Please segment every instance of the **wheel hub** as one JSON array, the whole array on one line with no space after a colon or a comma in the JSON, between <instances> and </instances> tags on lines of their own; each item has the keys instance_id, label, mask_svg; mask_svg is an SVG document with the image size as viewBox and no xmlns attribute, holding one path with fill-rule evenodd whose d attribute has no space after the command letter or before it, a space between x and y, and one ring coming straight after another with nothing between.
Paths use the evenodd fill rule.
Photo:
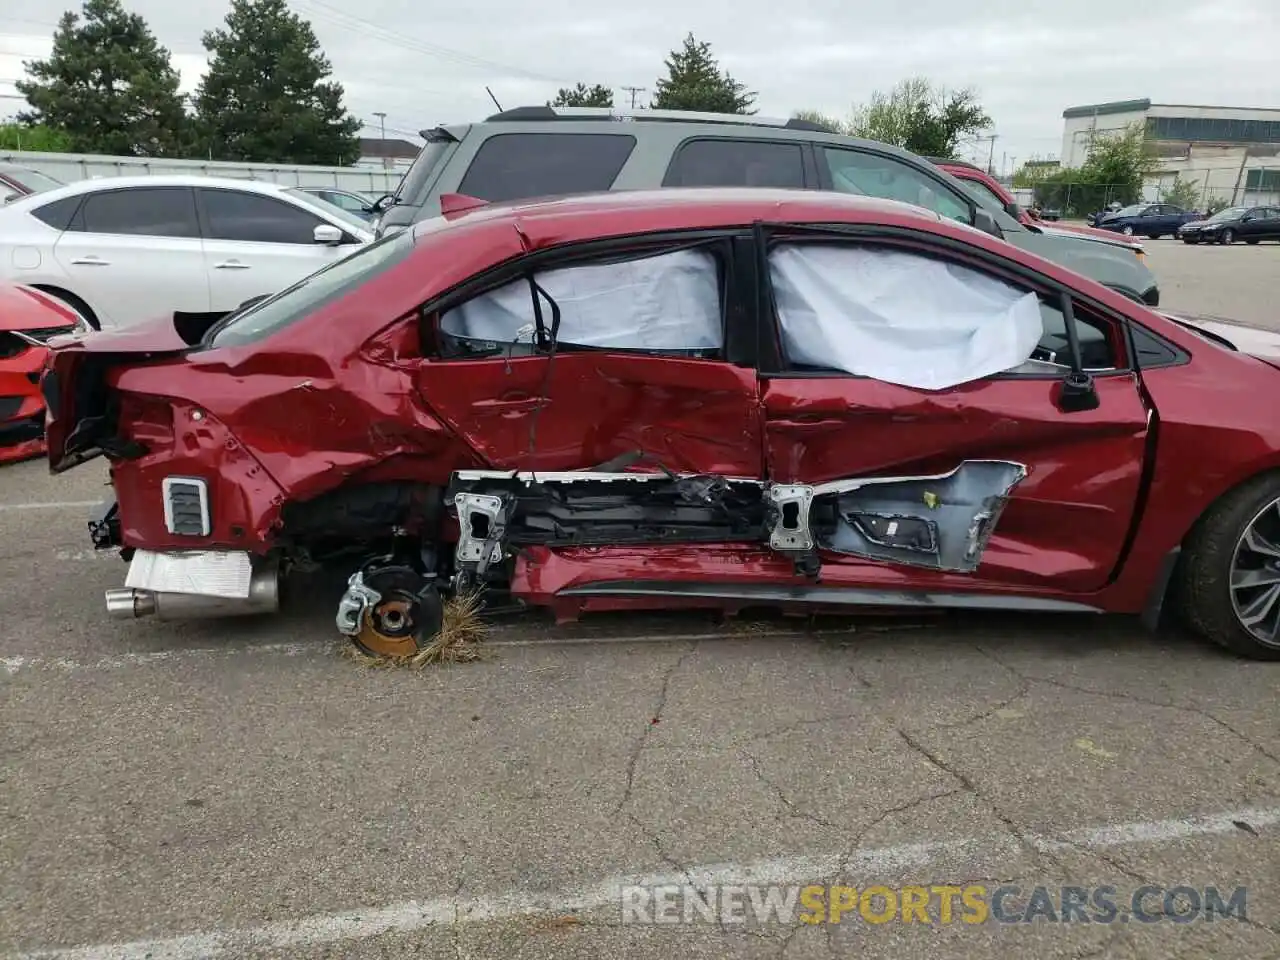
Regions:
<instances>
[{"instance_id":1,"label":"wheel hub","mask_svg":"<svg viewBox=\"0 0 1280 960\"><path fill-rule=\"evenodd\" d=\"M1280 647L1280 498L1265 506L1247 525L1236 544L1230 568L1230 591L1233 610L1240 625L1262 644L1271 647Z\"/></svg>"}]
</instances>

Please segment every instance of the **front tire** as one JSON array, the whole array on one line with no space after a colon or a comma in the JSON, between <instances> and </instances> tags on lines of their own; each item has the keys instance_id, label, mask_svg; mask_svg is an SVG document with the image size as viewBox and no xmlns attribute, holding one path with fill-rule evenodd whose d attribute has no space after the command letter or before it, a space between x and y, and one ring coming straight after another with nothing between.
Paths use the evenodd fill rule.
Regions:
<instances>
[{"instance_id":1,"label":"front tire","mask_svg":"<svg viewBox=\"0 0 1280 960\"><path fill-rule=\"evenodd\" d=\"M1240 656L1255 660L1280 661L1280 475L1274 472L1251 480L1220 499L1201 519L1186 542L1175 586L1183 619L1197 633Z\"/></svg>"},{"instance_id":2,"label":"front tire","mask_svg":"<svg viewBox=\"0 0 1280 960\"><path fill-rule=\"evenodd\" d=\"M1122 233L1126 236L1132 237L1135 231L1132 225L1127 225L1122 228Z\"/></svg>"},{"instance_id":3,"label":"front tire","mask_svg":"<svg viewBox=\"0 0 1280 960\"><path fill-rule=\"evenodd\" d=\"M1229 229L1224 229L1220 237L1220 243L1224 245L1229 245L1235 242L1235 235L1233 230Z\"/></svg>"}]
</instances>

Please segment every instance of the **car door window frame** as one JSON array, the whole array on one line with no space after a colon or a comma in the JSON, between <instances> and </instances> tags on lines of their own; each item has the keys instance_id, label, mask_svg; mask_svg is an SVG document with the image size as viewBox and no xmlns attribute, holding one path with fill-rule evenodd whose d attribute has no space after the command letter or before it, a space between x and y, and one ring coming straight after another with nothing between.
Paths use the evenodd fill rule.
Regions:
<instances>
[{"instance_id":1,"label":"car door window frame","mask_svg":"<svg viewBox=\"0 0 1280 960\"><path fill-rule=\"evenodd\" d=\"M967 224L973 225L979 205L976 198L956 189L940 176L925 166L918 166L890 153L847 144L820 143L816 145L821 151L845 151L875 158L895 164L915 173L923 180L931 182L936 191L950 196L967 211ZM819 180L819 189L824 191L841 192L836 190L829 166L824 157L815 156ZM930 210L948 220L954 219L938 212ZM930 209L917 204L911 204L922 209ZM1003 202L998 205L1003 210Z\"/></svg>"},{"instance_id":2,"label":"car door window frame","mask_svg":"<svg viewBox=\"0 0 1280 960\"><path fill-rule=\"evenodd\" d=\"M65 228L66 232L104 236L146 238L169 240L193 240L198 241L202 239L203 229L197 198L193 187L176 185L154 185L111 188L84 194ZM85 214L94 200L110 194L136 194L143 191L185 192L192 205L193 220L191 225L195 231L190 234L121 232L117 230L90 230L86 224Z\"/></svg>"},{"instance_id":3,"label":"car door window frame","mask_svg":"<svg viewBox=\"0 0 1280 960\"><path fill-rule=\"evenodd\" d=\"M717 228L709 230L690 230L588 241L546 251L538 251L487 270L421 304L415 311L421 355L434 363L463 363L517 356L550 356L550 351L531 349L530 344L507 345L501 350L471 355L445 355L440 352L439 320L449 310L486 293L535 274L581 265L655 256L684 249L708 249L716 256L721 318L721 347L716 356L691 357L680 351L607 346L557 345L557 354L606 353L643 357L685 359L755 368L756 327L753 306L757 284L752 264L743 264L744 255L749 261L754 252L749 233L736 229ZM550 325L550 310L546 311L546 325Z\"/></svg>"},{"instance_id":4,"label":"car door window frame","mask_svg":"<svg viewBox=\"0 0 1280 960\"><path fill-rule=\"evenodd\" d=\"M1038 295L1043 309L1046 304L1056 307L1064 295L1071 298L1073 322L1080 324L1082 315L1107 326L1107 341L1117 365L1104 368L1085 368L1095 378L1133 375L1135 352L1130 321L1080 296L1068 288L1016 264L990 256L985 252L938 237L922 237L918 232L893 228L865 228L811 224L759 230L757 314L759 318L760 379L820 379L839 378L865 380L875 378L838 370L797 370L788 368L768 262L768 253L774 245L796 243L829 243L839 245L867 245L913 253L981 272L992 278ZM1016 368L978 379L976 383L999 379L1059 381L1071 370L1070 364L1033 360L1034 367Z\"/></svg>"},{"instance_id":5,"label":"car door window frame","mask_svg":"<svg viewBox=\"0 0 1280 960\"><path fill-rule=\"evenodd\" d=\"M337 246L345 246L358 243L358 239L346 229L312 211L280 199L253 191L235 189L230 187L201 185L194 191L201 232L205 240L230 243L285 245L296 247L319 246L312 238L305 242L220 237L215 235L211 223L206 206L206 192L238 194L251 197L270 204L277 204L294 211L298 214L312 218L315 222L313 226L326 225L336 227L343 232Z\"/></svg>"}]
</instances>

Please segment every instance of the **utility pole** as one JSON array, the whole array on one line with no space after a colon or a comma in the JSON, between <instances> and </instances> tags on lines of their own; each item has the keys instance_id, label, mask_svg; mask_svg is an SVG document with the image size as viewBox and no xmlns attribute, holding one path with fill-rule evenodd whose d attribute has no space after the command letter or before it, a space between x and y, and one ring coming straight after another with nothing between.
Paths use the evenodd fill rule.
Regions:
<instances>
[{"instance_id":1,"label":"utility pole","mask_svg":"<svg viewBox=\"0 0 1280 960\"><path fill-rule=\"evenodd\" d=\"M998 135L993 134L980 137L974 137L976 141L987 140L990 144L987 171L991 175L995 176L994 161L994 148L995 142L998 138Z\"/></svg>"},{"instance_id":2,"label":"utility pole","mask_svg":"<svg viewBox=\"0 0 1280 960\"><path fill-rule=\"evenodd\" d=\"M630 108L634 110L636 107L636 103L637 93L646 92L647 88L634 86L623 86L620 88L630 94Z\"/></svg>"},{"instance_id":3,"label":"utility pole","mask_svg":"<svg viewBox=\"0 0 1280 960\"><path fill-rule=\"evenodd\" d=\"M380 126L381 138L384 142L386 140L385 121L387 115L385 112L375 111L372 116L378 117L380 121Z\"/></svg>"}]
</instances>

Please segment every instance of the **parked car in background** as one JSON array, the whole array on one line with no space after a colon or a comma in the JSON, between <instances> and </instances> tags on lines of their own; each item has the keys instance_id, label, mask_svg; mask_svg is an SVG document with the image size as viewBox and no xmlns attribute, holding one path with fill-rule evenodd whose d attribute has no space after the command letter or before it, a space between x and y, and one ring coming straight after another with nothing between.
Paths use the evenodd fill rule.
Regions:
<instances>
[{"instance_id":1,"label":"parked car in background","mask_svg":"<svg viewBox=\"0 0 1280 960\"><path fill-rule=\"evenodd\" d=\"M1053 235L1076 235L1128 249L1145 262L1145 252L1140 242L1121 238L1111 232L1073 225L1049 225L1041 222L1029 211L1018 204L1013 196L992 176L976 165L964 161L944 158L928 158L937 166L963 182L972 191L976 191L978 195L1001 204L1008 214L1030 229Z\"/></svg>"},{"instance_id":2,"label":"parked car in background","mask_svg":"<svg viewBox=\"0 0 1280 960\"><path fill-rule=\"evenodd\" d=\"M1172 204L1162 203L1142 203L1128 206L1103 216L1096 224L1102 230L1121 233L1127 236L1141 235L1154 240L1164 236L1176 236L1183 224L1198 219L1201 215Z\"/></svg>"},{"instance_id":3,"label":"parked car in background","mask_svg":"<svg viewBox=\"0 0 1280 960\"><path fill-rule=\"evenodd\" d=\"M1014 245L1049 258L1145 303L1158 304L1159 292L1154 274L1128 250L1023 226L997 200L973 196L959 181L919 156L886 144L831 134L818 125L801 119L777 120L751 116L680 111L530 106L506 110L477 123L443 126L421 132L427 142L391 197L379 202L378 234L439 215L442 195L459 194L493 202L600 191L719 186L762 187L828 191L906 201L995 235Z\"/></svg>"},{"instance_id":4,"label":"parked car in background","mask_svg":"<svg viewBox=\"0 0 1280 960\"><path fill-rule=\"evenodd\" d=\"M54 189L64 185L61 181L35 170L15 164L0 162L0 206L21 197Z\"/></svg>"},{"instance_id":5,"label":"parked car in background","mask_svg":"<svg viewBox=\"0 0 1280 960\"><path fill-rule=\"evenodd\" d=\"M25 459L42 454L45 422L44 404L40 389L40 380L47 355L45 344L51 337L82 332L88 329L81 319L58 300L40 291L16 285L0 285L0 463Z\"/></svg>"},{"instance_id":6,"label":"parked car in background","mask_svg":"<svg viewBox=\"0 0 1280 960\"><path fill-rule=\"evenodd\" d=\"M1086 215L1086 223L1090 226L1096 226L1097 222L1110 213L1113 213L1122 209L1124 205L1117 201L1112 201L1103 210L1092 212Z\"/></svg>"},{"instance_id":7,"label":"parked car in background","mask_svg":"<svg viewBox=\"0 0 1280 960\"><path fill-rule=\"evenodd\" d=\"M19 199L0 209L0 281L23 283L58 297L95 328L126 326L161 314L225 312L254 297L272 294L349 253L373 237L365 222L298 189L268 182L183 175L103 178L83 181Z\"/></svg>"},{"instance_id":8,"label":"parked car in background","mask_svg":"<svg viewBox=\"0 0 1280 960\"><path fill-rule=\"evenodd\" d=\"M1203 242L1229 244L1241 239L1248 244L1255 244L1263 240L1280 240L1280 207L1272 206L1232 207L1224 209L1206 218L1189 222L1180 228L1178 235L1185 243L1192 244Z\"/></svg>"},{"instance_id":9,"label":"parked car in background","mask_svg":"<svg viewBox=\"0 0 1280 960\"><path fill-rule=\"evenodd\" d=\"M309 186L297 188L303 192L316 197L366 221L371 221L375 215L374 208L377 202L374 198L352 191L331 187L314 187Z\"/></svg>"},{"instance_id":10,"label":"parked car in background","mask_svg":"<svg viewBox=\"0 0 1280 960\"><path fill-rule=\"evenodd\" d=\"M593 610L775 606L796 610L908 607L1142 613L1153 626L1167 604L1203 635L1246 657L1280 659L1280 609L1274 564L1280 542L1280 371L1058 265L918 205L812 191L742 188L638 191L489 206L444 199L447 214L396 232L256 305L199 329L164 320L55 345L43 386L49 406L48 457L55 473L105 452L114 492L89 529L96 547L122 548L130 563L125 586L105 596L112 617L192 617L277 610L280 580L295 566L342 563L352 572L336 610L337 629L374 656L411 657L438 635L444 598L484 587L569 619Z\"/></svg>"}]
</instances>

